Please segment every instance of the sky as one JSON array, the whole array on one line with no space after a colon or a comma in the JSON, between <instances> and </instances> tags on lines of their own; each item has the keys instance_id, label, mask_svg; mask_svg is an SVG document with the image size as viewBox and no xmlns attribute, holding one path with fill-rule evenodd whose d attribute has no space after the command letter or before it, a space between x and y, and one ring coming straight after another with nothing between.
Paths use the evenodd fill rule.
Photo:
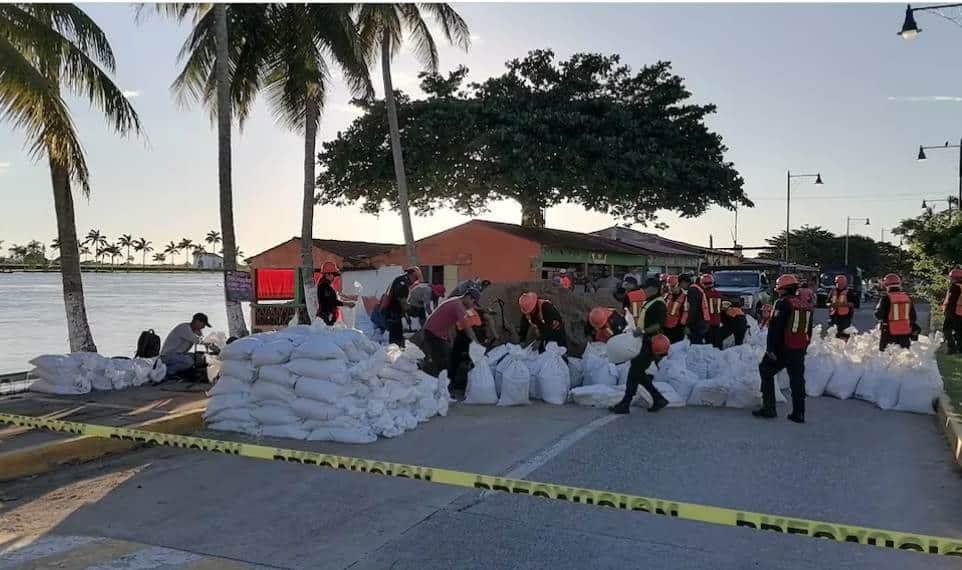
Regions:
<instances>
[{"instance_id":1,"label":"sky","mask_svg":"<svg viewBox=\"0 0 962 570\"><path fill-rule=\"evenodd\" d=\"M445 46L441 49L441 71L467 65L472 81L503 73L504 62L534 49L551 48L562 58L578 52L618 53L633 68L668 59L699 103L713 102L719 108L709 123L729 148L727 155L745 180L745 191L757 206L738 211L737 239L743 245L756 247L785 228L786 171L823 174L823 187L799 179L792 184L791 226L818 225L843 235L847 217L868 217L872 223L852 222L852 232L878 238L904 218L919 214L922 199L957 195L958 151L930 151L924 164L914 161L920 144L939 145L962 137L962 61L958 57L962 28L929 13L916 14L922 33L913 43L897 37L904 13L904 4L505 4L454 4L470 26L474 44L468 52ZM90 200L76 196L78 234L95 227L113 238L126 232L159 244L186 238L198 241L211 229L219 230L216 135L206 110L181 106L168 89L178 70L177 54L189 28L154 16L137 24L130 4L82 4L109 37L117 59L116 83L128 93L145 126L146 139L121 139L108 131L101 116L79 101L70 101L92 174ZM299 233L303 169L303 137L275 124L265 100L260 99L249 122L234 137L233 186L238 246L249 256ZM27 153L24 134L0 121L0 248L34 239L49 243L57 233L48 171ZM317 207L314 237L401 243L401 219L390 211L375 217L353 208ZM735 230L734 213L716 208L695 219L681 219L665 211L659 218L670 226L661 235L694 243L730 248ZM586 212L577 205L563 204L548 209L547 226L592 232L618 222L608 215ZM346 89L340 83L330 93L318 140L330 140L355 117ZM425 237L469 219L449 210L414 218L415 238ZM395 87L417 95L418 63L406 52L394 64ZM511 201L492 204L484 219L520 223L520 207ZM382 94L378 69L373 72L375 87Z\"/></svg>"}]
</instances>

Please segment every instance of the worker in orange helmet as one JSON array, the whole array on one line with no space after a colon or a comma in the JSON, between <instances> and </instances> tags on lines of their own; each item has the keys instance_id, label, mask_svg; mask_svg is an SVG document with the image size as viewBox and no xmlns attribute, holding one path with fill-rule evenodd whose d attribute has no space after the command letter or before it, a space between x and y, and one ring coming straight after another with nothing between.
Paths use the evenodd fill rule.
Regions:
<instances>
[{"instance_id":1,"label":"worker in orange helmet","mask_svg":"<svg viewBox=\"0 0 962 570\"><path fill-rule=\"evenodd\" d=\"M894 343L904 348L910 348L913 335L917 335L919 330L916 321L916 313L914 305L910 296L901 289L902 282L900 276L894 273L889 273L883 277L882 284L886 291L880 299L876 308L875 317L880 322L881 332L879 350L884 351L888 345Z\"/></svg>"},{"instance_id":2,"label":"worker in orange helmet","mask_svg":"<svg viewBox=\"0 0 962 570\"><path fill-rule=\"evenodd\" d=\"M835 278L835 287L831 292L828 298L828 302L830 321L830 325L837 327L836 338L847 340L851 336L843 331L852 326L853 315L855 306L850 297L852 294L848 289L848 280L846 275L837 275Z\"/></svg>"},{"instance_id":3,"label":"worker in orange helmet","mask_svg":"<svg viewBox=\"0 0 962 570\"><path fill-rule=\"evenodd\" d=\"M760 309L760 316L758 321L758 325L760 329L767 329L770 323L773 311L773 305L769 304L763 304Z\"/></svg>"},{"instance_id":4,"label":"worker in orange helmet","mask_svg":"<svg viewBox=\"0 0 962 570\"><path fill-rule=\"evenodd\" d=\"M949 285L942 306L944 317L943 332L945 337L947 354L955 354L962 350L962 269L954 268L948 273Z\"/></svg>"},{"instance_id":5,"label":"worker in orange helmet","mask_svg":"<svg viewBox=\"0 0 962 570\"><path fill-rule=\"evenodd\" d=\"M596 342L605 342L612 337L623 332L627 326L627 321L622 313L618 310L606 307L593 307L589 313L587 325L585 329L586 337Z\"/></svg>"},{"instance_id":6,"label":"worker in orange helmet","mask_svg":"<svg viewBox=\"0 0 962 570\"><path fill-rule=\"evenodd\" d=\"M792 401L792 412L787 419L797 423L805 423L805 391L804 364L806 351L811 339L813 324L813 312L806 300L798 298L799 280L794 274L784 274L777 279L775 290L780 296L774 307L773 317L768 328L766 352L759 366L759 372L761 377L762 407L752 412L754 416L764 418L773 418L777 416L775 405L775 376L783 369L787 371L790 381Z\"/></svg>"},{"instance_id":7,"label":"worker in orange helmet","mask_svg":"<svg viewBox=\"0 0 962 570\"><path fill-rule=\"evenodd\" d=\"M340 274L339 270L335 262L331 261L325 261L321 266L320 271L321 275L317 285L318 310L317 315L320 318L329 326L333 326L338 319L340 314L338 307L345 306L352 307L356 306L354 302L345 300L333 286L333 282Z\"/></svg>"},{"instance_id":8,"label":"worker in orange helmet","mask_svg":"<svg viewBox=\"0 0 962 570\"><path fill-rule=\"evenodd\" d=\"M699 284L704 292L707 303L708 310L707 315L708 325L708 329L706 337L706 343L709 343L721 350L723 340L721 332L722 299L721 294L714 288L714 276L710 273L705 273L699 279Z\"/></svg>"},{"instance_id":9,"label":"worker in orange helmet","mask_svg":"<svg viewBox=\"0 0 962 570\"><path fill-rule=\"evenodd\" d=\"M555 342L561 347L567 347L567 339L563 319L560 312L549 300L540 298L535 292L526 292L521 295L518 301L520 310L522 314L519 334L521 343L526 342L530 331L534 331L540 352L544 352L544 347L550 342Z\"/></svg>"},{"instance_id":10,"label":"worker in orange helmet","mask_svg":"<svg viewBox=\"0 0 962 570\"><path fill-rule=\"evenodd\" d=\"M686 282L686 287L683 287L678 275L667 275L665 282L668 292L664 297L667 309L664 329L664 333L673 344L684 339L689 316L689 310L687 298L687 286L691 284Z\"/></svg>"},{"instance_id":11,"label":"worker in orange helmet","mask_svg":"<svg viewBox=\"0 0 962 570\"><path fill-rule=\"evenodd\" d=\"M652 376L645 372L653 362L658 362L668 353L671 343L667 336L663 334L656 334L652 336L642 335L642 347L640 352L632 361L626 385L625 395L619 403L608 409L615 414L630 414L630 405L636 394L639 385L645 387L653 397L654 401L652 406L648 408L648 412L656 412L667 406L668 402L654 386ZM640 374L632 374L630 370L638 370Z\"/></svg>"}]
</instances>

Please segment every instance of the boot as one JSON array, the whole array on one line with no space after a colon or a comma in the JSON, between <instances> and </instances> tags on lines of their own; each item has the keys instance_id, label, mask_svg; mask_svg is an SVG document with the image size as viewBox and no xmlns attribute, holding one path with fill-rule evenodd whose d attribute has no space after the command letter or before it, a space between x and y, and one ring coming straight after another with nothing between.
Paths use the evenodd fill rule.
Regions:
<instances>
[{"instance_id":1,"label":"boot","mask_svg":"<svg viewBox=\"0 0 962 570\"><path fill-rule=\"evenodd\" d=\"M668 400L662 396L658 396L655 400L652 406L648 408L648 412L654 413L664 408L668 405Z\"/></svg>"},{"instance_id":2,"label":"boot","mask_svg":"<svg viewBox=\"0 0 962 570\"><path fill-rule=\"evenodd\" d=\"M777 417L777 411L763 407L756 410L752 411L752 416L760 418L773 418Z\"/></svg>"},{"instance_id":3,"label":"boot","mask_svg":"<svg viewBox=\"0 0 962 570\"><path fill-rule=\"evenodd\" d=\"M623 400L616 405L609 407L609 411L616 414L630 414L630 401Z\"/></svg>"},{"instance_id":4,"label":"boot","mask_svg":"<svg viewBox=\"0 0 962 570\"><path fill-rule=\"evenodd\" d=\"M793 422L801 424L805 423L805 420L803 415L797 414L793 412L794 413L787 415L787 419Z\"/></svg>"}]
</instances>

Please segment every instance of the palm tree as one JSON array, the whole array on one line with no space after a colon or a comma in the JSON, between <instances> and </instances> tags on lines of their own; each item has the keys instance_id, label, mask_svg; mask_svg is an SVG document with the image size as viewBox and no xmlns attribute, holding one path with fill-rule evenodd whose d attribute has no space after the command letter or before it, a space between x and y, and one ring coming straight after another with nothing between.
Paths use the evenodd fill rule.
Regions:
<instances>
[{"instance_id":1,"label":"palm tree","mask_svg":"<svg viewBox=\"0 0 962 570\"><path fill-rule=\"evenodd\" d=\"M99 230L95 229L89 230L82 243L96 246L105 244L106 240L105 236Z\"/></svg>"},{"instance_id":2,"label":"palm tree","mask_svg":"<svg viewBox=\"0 0 962 570\"><path fill-rule=\"evenodd\" d=\"M51 249L58 250L60 249L60 244L59 239L55 238L53 238L50 245Z\"/></svg>"},{"instance_id":3,"label":"palm tree","mask_svg":"<svg viewBox=\"0 0 962 570\"><path fill-rule=\"evenodd\" d=\"M213 247L216 247L222 240L220 232L212 230L205 236L205 241Z\"/></svg>"},{"instance_id":4,"label":"palm tree","mask_svg":"<svg viewBox=\"0 0 962 570\"><path fill-rule=\"evenodd\" d=\"M380 50L382 74L393 161L398 191L398 201L409 264L413 266L417 264L408 200L407 183L401 146L395 96L391 72L391 58L400 50L404 35L415 43L415 54L429 70L436 71L438 67L438 55L436 43L423 17L425 12L439 25L448 41L457 44L467 51L470 45L470 36L467 24L456 11L447 4L417 3L397 4L362 4L359 10L358 20L363 48L370 62Z\"/></svg>"},{"instance_id":5,"label":"palm tree","mask_svg":"<svg viewBox=\"0 0 962 570\"><path fill-rule=\"evenodd\" d=\"M79 248L79 253L81 257L81 263L83 260L83 256L85 255L89 255L91 252L90 248L85 245L84 245Z\"/></svg>"},{"instance_id":6,"label":"palm tree","mask_svg":"<svg viewBox=\"0 0 962 570\"><path fill-rule=\"evenodd\" d=\"M131 234L122 234L118 239L118 245L121 247L125 247L127 252L126 259L130 260L130 250L134 243L134 239Z\"/></svg>"},{"instance_id":7,"label":"palm tree","mask_svg":"<svg viewBox=\"0 0 962 570\"><path fill-rule=\"evenodd\" d=\"M155 249L151 247L152 242L145 239L146 238L141 237L133 242L133 246L135 251L142 253L142 265L146 266L146 255Z\"/></svg>"},{"instance_id":8,"label":"palm tree","mask_svg":"<svg viewBox=\"0 0 962 570\"><path fill-rule=\"evenodd\" d=\"M112 244L105 248L105 254L110 256L111 260L111 266L113 267L115 264L115 259L123 255L120 248L117 244Z\"/></svg>"},{"instance_id":9,"label":"palm tree","mask_svg":"<svg viewBox=\"0 0 962 570\"><path fill-rule=\"evenodd\" d=\"M193 245L193 241L187 238L183 238L177 245L178 250L182 251L184 254L184 262L186 265L188 261L187 258L187 252L191 249Z\"/></svg>"},{"instance_id":10,"label":"palm tree","mask_svg":"<svg viewBox=\"0 0 962 570\"><path fill-rule=\"evenodd\" d=\"M152 260L154 261L162 264L166 259L166 257L164 253L156 253L152 256Z\"/></svg>"},{"instance_id":11,"label":"palm tree","mask_svg":"<svg viewBox=\"0 0 962 570\"><path fill-rule=\"evenodd\" d=\"M163 253L170 256L171 262L172 266L174 262L174 255L179 251L179 247L174 241L170 241L165 247Z\"/></svg>"}]
</instances>

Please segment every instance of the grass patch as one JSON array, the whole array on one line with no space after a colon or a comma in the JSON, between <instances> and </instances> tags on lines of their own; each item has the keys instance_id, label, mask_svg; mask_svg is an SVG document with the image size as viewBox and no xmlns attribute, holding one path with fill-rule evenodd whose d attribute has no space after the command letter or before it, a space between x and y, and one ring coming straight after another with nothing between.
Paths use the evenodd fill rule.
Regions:
<instances>
[{"instance_id":1,"label":"grass patch","mask_svg":"<svg viewBox=\"0 0 962 570\"><path fill-rule=\"evenodd\" d=\"M936 355L939 368L943 379L945 392L951 400L953 407L956 412L962 412L962 357L955 355L950 356L940 350Z\"/></svg>"}]
</instances>

